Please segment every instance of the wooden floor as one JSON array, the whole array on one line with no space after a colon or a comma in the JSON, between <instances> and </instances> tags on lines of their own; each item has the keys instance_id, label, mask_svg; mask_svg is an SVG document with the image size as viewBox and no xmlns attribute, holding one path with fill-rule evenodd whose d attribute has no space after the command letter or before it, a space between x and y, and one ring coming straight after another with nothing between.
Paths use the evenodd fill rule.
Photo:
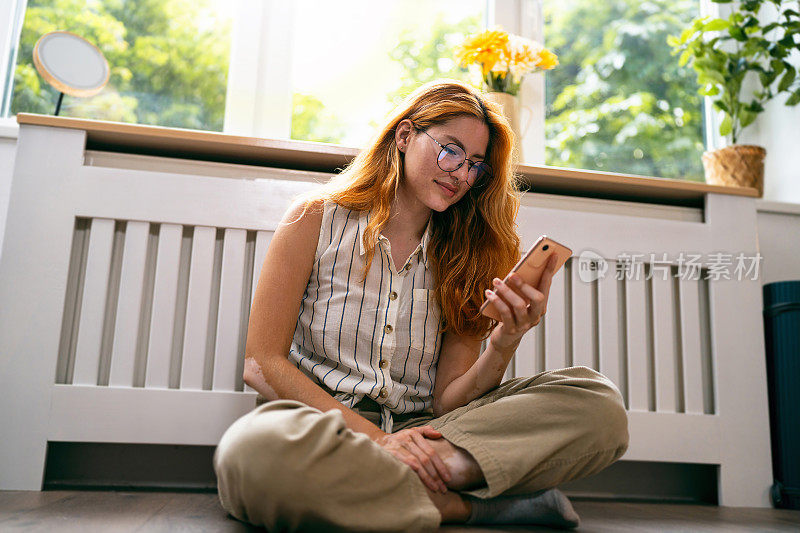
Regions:
<instances>
[{"instance_id":1,"label":"wooden floor","mask_svg":"<svg viewBox=\"0 0 800 533\"><path fill-rule=\"evenodd\" d=\"M0 531L44 531L51 532L78 531L85 533L100 531L126 532L131 531L165 532L184 531L233 532L262 530L235 520L220 506L216 493L122 491L58 491L0 491ZM577 531L620 533L624 532L707 531L731 532L740 531L800 531L800 511L750 508L728 508L683 504L635 503L581 500L572 501L583 522ZM547 531L546 528L522 526L468 528L449 524L441 531Z\"/></svg>"}]
</instances>

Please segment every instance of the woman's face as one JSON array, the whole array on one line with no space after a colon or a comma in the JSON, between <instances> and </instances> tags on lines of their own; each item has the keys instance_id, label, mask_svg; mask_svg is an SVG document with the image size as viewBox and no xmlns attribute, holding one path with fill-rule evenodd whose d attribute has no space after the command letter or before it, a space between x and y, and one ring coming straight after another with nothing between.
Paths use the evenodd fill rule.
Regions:
<instances>
[{"instance_id":1,"label":"woman's face","mask_svg":"<svg viewBox=\"0 0 800 533\"><path fill-rule=\"evenodd\" d=\"M404 193L431 208L440 212L459 201L468 191L467 175L469 163L465 161L456 171L450 172L443 171L438 165L438 158L441 148L435 141L445 145L449 143L455 143L463 148L467 158L474 162L485 160L489 141L489 129L483 121L473 116L463 115L443 123L429 127L424 132L413 128L411 122L407 119L400 122L396 130L396 140L398 147L404 154L404 174L400 187L405 189Z\"/></svg>"}]
</instances>

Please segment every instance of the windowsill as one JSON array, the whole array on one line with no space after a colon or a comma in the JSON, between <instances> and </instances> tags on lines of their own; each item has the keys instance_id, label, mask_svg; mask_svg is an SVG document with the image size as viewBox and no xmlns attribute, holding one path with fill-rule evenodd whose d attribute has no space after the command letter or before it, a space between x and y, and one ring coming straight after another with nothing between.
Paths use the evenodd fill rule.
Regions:
<instances>
[{"instance_id":1,"label":"windowsill","mask_svg":"<svg viewBox=\"0 0 800 533\"><path fill-rule=\"evenodd\" d=\"M20 113L16 116L18 124L25 124L83 130L87 132L86 149L124 153L132 153L228 163L233 163L331 173L343 168L358 154L359 149L323 143L238 136L214 132L131 124L34 114ZM516 170L523 178L529 190L543 193L703 208L706 194L715 193L757 198L757 191L752 188L720 186L688 181L534 165L519 165Z\"/></svg>"},{"instance_id":2,"label":"windowsill","mask_svg":"<svg viewBox=\"0 0 800 533\"><path fill-rule=\"evenodd\" d=\"M18 136L19 126L15 117L10 117L6 118L0 118L0 138L11 138L16 139Z\"/></svg>"}]
</instances>

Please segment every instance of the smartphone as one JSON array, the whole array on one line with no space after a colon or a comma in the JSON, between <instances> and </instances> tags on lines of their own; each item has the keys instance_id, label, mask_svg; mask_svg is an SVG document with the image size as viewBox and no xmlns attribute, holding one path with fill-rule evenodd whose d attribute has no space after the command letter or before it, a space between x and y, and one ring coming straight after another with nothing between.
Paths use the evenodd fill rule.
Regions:
<instances>
[{"instance_id":1,"label":"smartphone","mask_svg":"<svg viewBox=\"0 0 800 533\"><path fill-rule=\"evenodd\" d=\"M537 289L548 260L552 254L557 257L554 273L558 271L572 255L572 250L565 246L542 234L538 239L503 280L507 283L512 273L517 272L525 282ZM502 321L501 315L491 301L487 299L480 308L481 313L498 321ZM530 303L530 298L512 285L508 286L528 303Z\"/></svg>"}]
</instances>

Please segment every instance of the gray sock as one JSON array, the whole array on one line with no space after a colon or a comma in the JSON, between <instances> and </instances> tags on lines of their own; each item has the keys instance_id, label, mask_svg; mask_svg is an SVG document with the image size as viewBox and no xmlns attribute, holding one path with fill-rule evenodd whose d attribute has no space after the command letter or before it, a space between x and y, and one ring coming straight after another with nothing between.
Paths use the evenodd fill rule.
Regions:
<instances>
[{"instance_id":1,"label":"gray sock","mask_svg":"<svg viewBox=\"0 0 800 533\"><path fill-rule=\"evenodd\" d=\"M542 525L563 528L574 528L579 525L580 519L566 496L560 491L554 488L526 495L500 496L494 498L482 499L466 494L461 494L472 503L472 512L466 524L529 524Z\"/></svg>"}]
</instances>

